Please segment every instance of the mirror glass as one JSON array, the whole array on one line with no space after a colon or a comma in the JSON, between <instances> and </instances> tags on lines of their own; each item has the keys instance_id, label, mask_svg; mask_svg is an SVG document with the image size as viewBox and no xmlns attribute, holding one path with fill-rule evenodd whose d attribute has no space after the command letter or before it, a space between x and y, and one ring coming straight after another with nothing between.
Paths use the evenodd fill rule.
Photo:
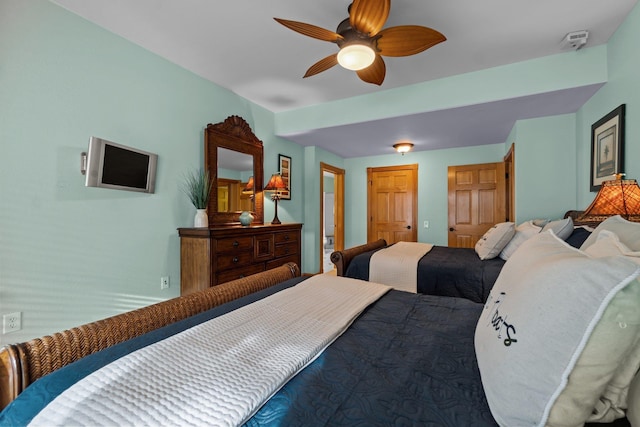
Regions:
<instances>
[{"instance_id":1,"label":"mirror glass","mask_svg":"<svg viewBox=\"0 0 640 427\"><path fill-rule=\"evenodd\" d=\"M224 148L218 146L217 151L218 166L217 193L217 200L218 212L231 212L254 211L254 188L248 189L247 185L253 176L253 156L248 154L239 152Z\"/></svg>"}]
</instances>

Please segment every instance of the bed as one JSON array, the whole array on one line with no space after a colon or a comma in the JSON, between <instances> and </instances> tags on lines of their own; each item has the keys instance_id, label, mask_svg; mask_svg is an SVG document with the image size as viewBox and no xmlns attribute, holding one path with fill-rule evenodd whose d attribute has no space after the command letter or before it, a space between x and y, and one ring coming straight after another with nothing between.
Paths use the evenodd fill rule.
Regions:
<instances>
[{"instance_id":1,"label":"bed","mask_svg":"<svg viewBox=\"0 0 640 427\"><path fill-rule=\"evenodd\" d=\"M387 289L361 311L341 334L280 386L240 423L248 426L279 425L362 425L481 426L514 425L497 422L485 389L486 372L474 347L477 336L476 327L495 305L479 303L463 298L406 293ZM360 280L322 275L301 278L297 265L285 266L190 295L171 300L56 335L4 348L0 354L2 403L11 402L0 415L0 425L25 425L55 396L115 360L127 357L134 352L196 328L206 323L299 287L314 280L335 280L338 286L369 283ZM130 420L122 424L190 424L217 425L218 420L198 419L182 423L166 422L162 407L139 423ZM91 331L92 338L84 346L75 341L83 331ZM186 414L192 414L195 409L184 402L177 406ZM621 263L626 270L619 274L626 277L631 268L638 275L637 266ZM623 418L603 425L629 426L629 422ZM574 273L583 275L579 280L588 280L592 273L579 269ZM502 275L512 274L502 285L514 280L512 271L505 267ZM196 387L186 387L187 399L195 392ZM114 329L128 331L113 339ZM536 258L524 253L519 260ZM639 334L637 327L630 323L628 328ZM554 331L549 332L544 339L551 339ZM527 290L537 288L525 283ZM550 289L560 288L551 282ZM571 297L580 299L582 292ZM581 312L589 311L581 304ZM179 307L191 307L185 312ZM74 423L86 424L74 418Z\"/></svg>"},{"instance_id":2,"label":"bed","mask_svg":"<svg viewBox=\"0 0 640 427\"><path fill-rule=\"evenodd\" d=\"M417 268L417 292L424 294L459 297L466 298L475 302L485 302L505 262L499 257L481 260L473 248L459 248L440 246L434 246L431 250L418 261ZM334 251L331 255L331 260L336 267L338 276L369 280L370 264L371 257L379 250L388 247L384 238L379 240L340 251ZM588 232L583 228L576 228L572 237L568 241L577 248L588 236ZM578 221L581 211L568 211L563 218L572 218L574 224L578 226L587 225L592 226L598 224L590 222L588 224Z\"/></svg>"}]
</instances>

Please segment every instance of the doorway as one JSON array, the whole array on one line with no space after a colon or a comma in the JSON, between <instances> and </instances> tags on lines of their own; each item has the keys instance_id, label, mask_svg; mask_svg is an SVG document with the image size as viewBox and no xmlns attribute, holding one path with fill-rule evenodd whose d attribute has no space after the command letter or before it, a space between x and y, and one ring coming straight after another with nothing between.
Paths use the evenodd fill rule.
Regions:
<instances>
[{"instance_id":1,"label":"doorway","mask_svg":"<svg viewBox=\"0 0 640 427\"><path fill-rule=\"evenodd\" d=\"M330 261L330 256L333 251L344 249L344 182L345 170L320 162L320 267L320 273L329 273L334 272L335 265Z\"/></svg>"}]
</instances>

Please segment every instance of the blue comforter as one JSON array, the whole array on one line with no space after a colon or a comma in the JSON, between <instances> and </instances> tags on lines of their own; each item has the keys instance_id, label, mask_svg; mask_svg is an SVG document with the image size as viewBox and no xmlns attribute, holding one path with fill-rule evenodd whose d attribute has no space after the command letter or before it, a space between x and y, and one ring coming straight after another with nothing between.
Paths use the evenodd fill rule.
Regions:
<instances>
[{"instance_id":1,"label":"blue comforter","mask_svg":"<svg viewBox=\"0 0 640 427\"><path fill-rule=\"evenodd\" d=\"M419 260L417 268L417 291L422 294L459 297L482 303L486 300L505 262L499 258L487 260L480 260L473 248L456 248L440 246L435 246ZM376 250L357 255L349 264L345 273L346 277L368 280L370 259Z\"/></svg>"},{"instance_id":2,"label":"blue comforter","mask_svg":"<svg viewBox=\"0 0 640 427\"><path fill-rule=\"evenodd\" d=\"M304 426L347 425L380 426L399 425L440 426L496 426L485 399L476 362L473 341L475 325L483 306L465 299L420 295L391 291L367 309L342 336L326 349L322 355L295 377L267 402L246 425L251 426ZM71 384L111 361L129 352L276 291L297 284L301 279L294 279L278 286L233 302L94 354L36 381L0 414L0 425L24 425L47 403Z\"/></svg>"}]
</instances>

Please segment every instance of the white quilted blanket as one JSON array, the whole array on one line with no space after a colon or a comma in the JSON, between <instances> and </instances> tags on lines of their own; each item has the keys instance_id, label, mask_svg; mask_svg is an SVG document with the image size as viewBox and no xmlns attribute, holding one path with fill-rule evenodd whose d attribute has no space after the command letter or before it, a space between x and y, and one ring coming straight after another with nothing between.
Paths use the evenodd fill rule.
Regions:
<instances>
[{"instance_id":1,"label":"white quilted blanket","mask_svg":"<svg viewBox=\"0 0 640 427\"><path fill-rule=\"evenodd\" d=\"M433 245L428 243L406 242L401 241L378 251L373 254L370 261L369 276L369 280L373 282L382 283L391 286L395 289L408 292L417 293L417 265L420 259L433 248Z\"/></svg>"},{"instance_id":2,"label":"white quilted blanket","mask_svg":"<svg viewBox=\"0 0 640 427\"><path fill-rule=\"evenodd\" d=\"M366 307L386 293L391 288L379 284L333 276L317 275L298 285L199 325L128 355L91 374L62 393L34 418L31 425L40 426L65 425L150 425L157 426L184 425L231 426L241 424L249 418L278 390L292 377L312 361L345 330Z\"/></svg>"}]
</instances>

